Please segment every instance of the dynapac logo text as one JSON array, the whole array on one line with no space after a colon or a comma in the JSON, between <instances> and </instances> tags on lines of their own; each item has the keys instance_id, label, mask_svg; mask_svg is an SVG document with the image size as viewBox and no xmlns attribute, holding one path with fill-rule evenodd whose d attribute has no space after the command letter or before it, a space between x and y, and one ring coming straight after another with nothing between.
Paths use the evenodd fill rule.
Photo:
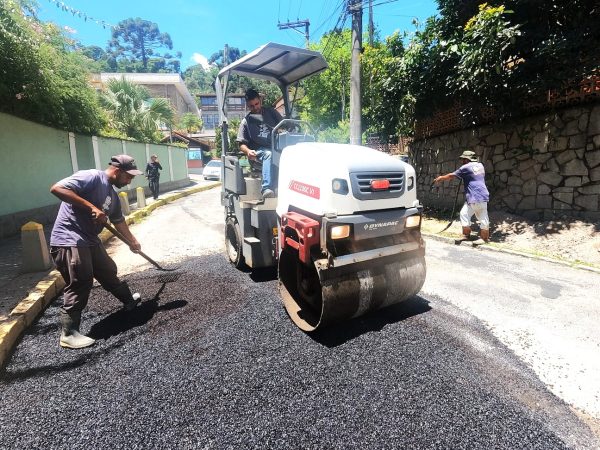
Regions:
<instances>
[{"instance_id":1,"label":"dynapac logo text","mask_svg":"<svg viewBox=\"0 0 600 450\"><path fill-rule=\"evenodd\" d=\"M320 197L320 189L317 187L309 185L293 180L289 183L289 189L312 198L319 199Z\"/></svg>"},{"instance_id":2,"label":"dynapac logo text","mask_svg":"<svg viewBox=\"0 0 600 450\"><path fill-rule=\"evenodd\" d=\"M393 226L397 226L399 223L399 221L390 221L388 222L375 223L369 224L365 224L364 227L365 230L370 231L376 229L388 227Z\"/></svg>"}]
</instances>

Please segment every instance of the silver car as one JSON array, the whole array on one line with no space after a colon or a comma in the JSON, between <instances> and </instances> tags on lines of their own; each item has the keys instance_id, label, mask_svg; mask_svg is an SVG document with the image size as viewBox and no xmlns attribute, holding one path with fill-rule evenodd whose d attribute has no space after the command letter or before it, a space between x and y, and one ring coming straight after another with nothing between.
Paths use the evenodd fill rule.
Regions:
<instances>
[{"instance_id":1,"label":"silver car","mask_svg":"<svg viewBox=\"0 0 600 450\"><path fill-rule=\"evenodd\" d=\"M210 160L206 165L203 170L202 174L204 179L210 179L221 180L221 176L222 162L221 160Z\"/></svg>"}]
</instances>

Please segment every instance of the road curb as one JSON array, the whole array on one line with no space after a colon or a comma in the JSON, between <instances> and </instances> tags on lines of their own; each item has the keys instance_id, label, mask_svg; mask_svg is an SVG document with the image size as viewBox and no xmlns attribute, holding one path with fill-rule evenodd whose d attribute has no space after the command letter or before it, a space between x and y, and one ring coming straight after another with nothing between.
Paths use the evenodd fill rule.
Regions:
<instances>
[{"instance_id":1,"label":"road curb","mask_svg":"<svg viewBox=\"0 0 600 450\"><path fill-rule=\"evenodd\" d=\"M572 262L564 261L544 256L541 256L524 252L514 251L516 250L498 248L491 245L479 245L477 246L471 245L471 247L477 250L488 251L513 255L547 262L590 272L600 274L600 269L597 268L579 264ZM426 238L454 245L456 245L456 239L450 237L442 236L431 233L422 232L422 235Z\"/></svg>"},{"instance_id":2,"label":"road curb","mask_svg":"<svg viewBox=\"0 0 600 450\"><path fill-rule=\"evenodd\" d=\"M16 344L23 333L39 316L63 288L65 283L62 277L58 271L52 270L29 292L28 296L21 300L5 320L0 322L0 369L7 362ZM127 224L139 222L157 208L184 197L220 186L220 181L208 185L172 191L159 200L126 216ZM107 229L98 235L103 243L114 236Z\"/></svg>"}]
</instances>

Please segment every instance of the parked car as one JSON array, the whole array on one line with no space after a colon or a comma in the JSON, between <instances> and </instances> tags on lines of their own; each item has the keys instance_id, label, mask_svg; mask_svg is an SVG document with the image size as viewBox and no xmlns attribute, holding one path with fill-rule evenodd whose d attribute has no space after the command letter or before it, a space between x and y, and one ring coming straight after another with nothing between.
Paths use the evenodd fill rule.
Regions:
<instances>
[{"instance_id":1,"label":"parked car","mask_svg":"<svg viewBox=\"0 0 600 450\"><path fill-rule=\"evenodd\" d=\"M206 165L203 170L202 174L204 179L210 179L221 180L222 160L210 160Z\"/></svg>"}]
</instances>

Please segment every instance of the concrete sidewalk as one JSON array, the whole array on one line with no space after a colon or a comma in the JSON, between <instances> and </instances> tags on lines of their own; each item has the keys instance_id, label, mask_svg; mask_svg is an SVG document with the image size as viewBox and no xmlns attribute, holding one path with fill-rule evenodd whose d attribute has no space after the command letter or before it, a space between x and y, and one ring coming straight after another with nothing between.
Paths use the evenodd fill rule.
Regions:
<instances>
[{"instance_id":1,"label":"concrete sidewalk","mask_svg":"<svg viewBox=\"0 0 600 450\"><path fill-rule=\"evenodd\" d=\"M17 235L0 241L0 368L8 360L16 343L23 332L38 316L56 296L64 286L64 282L60 274L52 268L46 271L22 274L21 270L22 250L21 237ZM134 223L150 213L156 208L185 196L219 186L221 182L204 183L200 184L201 176L190 174L191 185L162 194L158 200L146 199L147 204L145 208L138 209L136 203L130 203L131 213L126 219L128 224ZM103 242L111 238L112 234L106 230L99 235ZM44 229L48 244L52 227L48 226Z\"/></svg>"}]
</instances>

